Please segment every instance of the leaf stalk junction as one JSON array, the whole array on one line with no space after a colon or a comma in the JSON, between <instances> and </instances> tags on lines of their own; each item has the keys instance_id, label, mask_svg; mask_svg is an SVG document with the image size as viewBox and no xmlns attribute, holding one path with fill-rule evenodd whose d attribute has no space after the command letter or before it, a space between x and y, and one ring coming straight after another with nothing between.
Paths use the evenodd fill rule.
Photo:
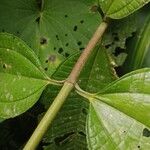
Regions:
<instances>
[{"instance_id":1,"label":"leaf stalk junction","mask_svg":"<svg viewBox=\"0 0 150 150\"><path fill-rule=\"evenodd\" d=\"M25 146L23 150L35 150L45 133L51 124L54 119L70 93L75 86L81 71L86 63L94 48L101 39L104 33L108 26L108 22L107 21L103 21L99 26L89 42L86 47L81 54L75 65L72 70L69 76L64 83L60 91L47 111L37 127L32 135Z\"/></svg>"}]
</instances>

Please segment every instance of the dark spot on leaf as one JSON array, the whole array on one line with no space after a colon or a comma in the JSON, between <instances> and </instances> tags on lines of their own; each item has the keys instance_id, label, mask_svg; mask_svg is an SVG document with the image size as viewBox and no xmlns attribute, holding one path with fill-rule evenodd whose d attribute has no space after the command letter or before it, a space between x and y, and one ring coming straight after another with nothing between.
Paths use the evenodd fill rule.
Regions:
<instances>
[{"instance_id":1,"label":"dark spot on leaf","mask_svg":"<svg viewBox=\"0 0 150 150\"><path fill-rule=\"evenodd\" d=\"M75 25L73 31L77 31L78 28L77 25Z\"/></svg>"},{"instance_id":2,"label":"dark spot on leaf","mask_svg":"<svg viewBox=\"0 0 150 150\"><path fill-rule=\"evenodd\" d=\"M66 14L65 17L66 18L69 16Z\"/></svg>"},{"instance_id":3,"label":"dark spot on leaf","mask_svg":"<svg viewBox=\"0 0 150 150\"><path fill-rule=\"evenodd\" d=\"M150 130L146 128L144 128L143 131L143 136L148 137L150 137Z\"/></svg>"},{"instance_id":4,"label":"dark spot on leaf","mask_svg":"<svg viewBox=\"0 0 150 150\"><path fill-rule=\"evenodd\" d=\"M4 69L8 68L7 67L6 63L5 65L4 63L2 67L4 68L2 69Z\"/></svg>"},{"instance_id":5,"label":"dark spot on leaf","mask_svg":"<svg viewBox=\"0 0 150 150\"><path fill-rule=\"evenodd\" d=\"M54 50L56 50L56 47L54 47Z\"/></svg>"},{"instance_id":6,"label":"dark spot on leaf","mask_svg":"<svg viewBox=\"0 0 150 150\"><path fill-rule=\"evenodd\" d=\"M3 30L2 28L2 32L5 32L4 28Z\"/></svg>"},{"instance_id":7,"label":"dark spot on leaf","mask_svg":"<svg viewBox=\"0 0 150 150\"><path fill-rule=\"evenodd\" d=\"M98 10L98 6L96 5L94 5L89 9L93 12L97 12Z\"/></svg>"},{"instance_id":8,"label":"dark spot on leaf","mask_svg":"<svg viewBox=\"0 0 150 150\"><path fill-rule=\"evenodd\" d=\"M69 34L65 34L66 38L68 35Z\"/></svg>"},{"instance_id":9,"label":"dark spot on leaf","mask_svg":"<svg viewBox=\"0 0 150 150\"><path fill-rule=\"evenodd\" d=\"M84 47L81 47L80 50L84 50Z\"/></svg>"},{"instance_id":10,"label":"dark spot on leaf","mask_svg":"<svg viewBox=\"0 0 150 150\"><path fill-rule=\"evenodd\" d=\"M66 48L69 44L70 43L66 43Z\"/></svg>"},{"instance_id":11,"label":"dark spot on leaf","mask_svg":"<svg viewBox=\"0 0 150 150\"><path fill-rule=\"evenodd\" d=\"M139 144L137 147L140 148Z\"/></svg>"},{"instance_id":12,"label":"dark spot on leaf","mask_svg":"<svg viewBox=\"0 0 150 150\"><path fill-rule=\"evenodd\" d=\"M35 21L39 24L40 20L40 17L37 17Z\"/></svg>"},{"instance_id":13,"label":"dark spot on leaf","mask_svg":"<svg viewBox=\"0 0 150 150\"><path fill-rule=\"evenodd\" d=\"M126 131L122 131L125 133L126 133Z\"/></svg>"},{"instance_id":14,"label":"dark spot on leaf","mask_svg":"<svg viewBox=\"0 0 150 150\"><path fill-rule=\"evenodd\" d=\"M82 43L83 42L79 41L76 43L80 46Z\"/></svg>"},{"instance_id":15,"label":"dark spot on leaf","mask_svg":"<svg viewBox=\"0 0 150 150\"><path fill-rule=\"evenodd\" d=\"M46 60L45 63L48 63L48 60Z\"/></svg>"},{"instance_id":16,"label":"dark spot on leaf","mask_svg":"<svg viewBox=\"0 0 150 150\"><path fill-rule=\"evenodd\" d=\"M61 53L63 52L63 48L59 48L58 53L62 54Z\"/></svg>"},{"instance_id":17,"label":"dark spot on leaf","mask_svg":"<svg viewBox=\"0 0 150 150\"><path fill-rule=\"evenodd\" d=\"M58 34L57 36L56 34L56 39L59 40Z\"/></svg>"},{"instance_id":18,"label":"dark spot on leaf","mask_svg":"<svg viewBox=\"0 0 150 150\"><path fill-rule=\"evenodd\" d=\"M48 59L50 62L55 62L56 59L56 55L50 55Z\"/></svg>"},{"instance_id":19,"label":"dark spot on leaf","mask_svg":"<svg viewBox=\"0 0 150 150\"><path fill-rule=\"evenodd\" d=\"M65 53L65 57L69 57L69 53Z\"/></svg>"},{"instance_id":20,"label":"dark spot on leaf","mask_svg":"<svg viewBox=\"0 0 150 150\"><path fill-rule=\"evenodd\" d=\"M43 37L41 37L40 40L40 44L42 45L47 44L47 39Z\"/></svg>"},{"instance_id":21,"label":"dark spot on leaf","mask_svg":"<svg viewBox=\"0 0 150 150\"><path fill-rule=\"evenodd\" d=\"M54 139L56 145L59 146L60 146L64 143L66 143L70 141L72 137L75 133L76 132L69 132L71 133L67 133L62 136L58 137Z\"/></svg>"},{"instance_id":22,"label":"dark spot on leaf","mask_svg":"<svg viewBox=\"0 0 150 150\"><path fill-rule=\"evenodd\" d=\"M83 24L84 22L84 20L81 20L80 23Z\"/></svg>"},{"instance_id":23,"label":"dark spot on leaf","mask_svg":"<svg viewBox=\"0 0 150 150\"><path fill-rule=\"evenodd\" d=\"M87 109L83 108L82 111L83 114L87 115Z\"/></svg>"},{"instance_id":24,"label":"dark spot on leaf","mask_svg":"<svg viewBox=\"0 0 150 150\"><path fill-rule=\"evenodd\" d=\"M47 67L43 69L46 71L49 69Z\"/></svg>"},{"instance_id":25,"label":"dark spot on leaf","mask_svg":"<svg viewBox=\"0 0 150 150\"><path fill-rule=\"evenodd\" d=\"M18 34L19 34L19 31L15 32Z\"/></svg>"}]
</instances>

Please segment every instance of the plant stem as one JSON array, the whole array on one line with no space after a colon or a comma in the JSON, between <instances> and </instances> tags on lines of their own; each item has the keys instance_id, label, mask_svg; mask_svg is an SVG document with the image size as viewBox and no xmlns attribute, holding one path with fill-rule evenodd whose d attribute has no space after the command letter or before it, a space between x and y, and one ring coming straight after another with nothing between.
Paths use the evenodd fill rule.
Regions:
<instances>
[{"instance_id":1,"label":"plant stem","mask_svg":"<svg viewBox=\"0 0 150 150\"><path fill-rule=\"evenodd\" d=\"M73 86L71 83L65 83L64 85L57 96L52 104L42 119L32 135L27 144L25 145L24 150L35 150L37 146L41 140L47 130L49 126L50 125L57 114L64 102L71 90L72 90Z\"/></svg>"},{"instance_id":2,"label":"plant stem","mask_svg":"<svg viewBox=\"0 0 150 150\"><path fill-rule=\"evenodd\" d=\"M64 85L57 96L48 110L42 119L32 135L29 140L25 146L23 150L35 150L37 146L41 140L48 128L59 111L66 99L69 94L74 87L79 76L81 71L83 68L93 49L101 38L105 31L108 25L108 23L104 22L102 22L98 28L89 42L87 46L82 53L74 67L68 78L65 82Z\"/></svg>"},{"instance_id":3,"label":"plant stem","mask_svg":"<svg viewBox=\"0 0 150 150\"><path fill-rule=\"evenodd\" d=\"M75 84L80 74L80 73L84 66L91 53L93 49L96 45L99 40L100 40L106 29L108 25L106 22L102 22L98 28L97 29L93 36L84 50L78 60L73 69L68 78L68 82L69 82L73 84Z\"/></svg>"}]
</instances>

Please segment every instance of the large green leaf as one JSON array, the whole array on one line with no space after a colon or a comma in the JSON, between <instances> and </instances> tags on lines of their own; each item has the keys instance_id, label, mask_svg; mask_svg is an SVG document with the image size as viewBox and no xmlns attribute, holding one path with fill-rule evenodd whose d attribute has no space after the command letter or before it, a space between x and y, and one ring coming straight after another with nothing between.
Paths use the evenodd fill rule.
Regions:
<instances>
[{"instance_id":1,"label":"large green leaf","mask_svg":"<svg viewBox=\"0 0 150 150\"><path fill-rule=\"evenodd\" d=\"M99 0L100 7L101 7L107 18L108 17L115 19L119 19L125 17L129 15L138 9L142 7L148 3L150 2L150 0Z\"/></svg>"},{"instance_id":2,"label":"large green leaf","mask_svg":"<svg viewBox=\"0 0 150 150\"><path fill-rule=\"evenodd\" d=\"M150 69L141 69L126 75L111 84L102 91L90 97L89 98L91 103L90 110L87 122L87 133L88 137L87 137L89 149L93 150L96 149L104 149L108 150L115 149L121 150L132 149L136 149L140 148L146 150L150 148L150 142L148 136L145 132L149 132L150 124L150 83Z\"/></svg>"},{"instance_id":3,"label":"large green leaf","mask_svg":"<svg viewBox=\"0 0 150 150\"><path fill-rule=\"evenodd\" d=\"M85 149L87 148L85 136L85 127L86 117L88 109L88 102L83 100L85 99L83 98L74 92L72 92L60 112L59 112L57 117L53 123L52 127L49 130L44 139L44 142L48 143L52 143L45 147L45 149L74 149L72 150L81 149ZM111 82L115 80L117 76L113 74L115 73L113 69L113 68L110 63L110 59L106 52L104 48L100 47L97 47L94 51L83 70L79 79L79 85L83 88L89 91L96 92L99 90L97 89L102 89ZM77 59L79 55L80 54L76 54L76 55L69 57L58 69L53 76L53 78L61 80L65 79L68 75ZM46 107L49 107L50 103L50 99L52 101L55 97L58 92L59 89L56 87L48 87L43 94L42 97L41 101L44 103Z\"/></svg>"},{"instance_id":4,"label":"large green leaf","mask_svg":"<svg viewBox=\"0 0 150 150\"><path fill-rule=\"evenodd\" d=\"M51 83L51 81L45 74L36 56L22 41L15 37L11 35L7 34L0 34L0 117L3 118L8 118L16 116L24 112L32 106L38 99L47 84Z\"/></svg>"},{"instance_id":5,"label":"large green leaf","mask_svg":"<svg viewBox=\"0 0 150 150\"><path fill-rule=\"evenodd\" d=\"M150 7L149 7L143 12L142 10L141 15L141 17L139 13L139 25L138 30L134 37L127 42L127 49L129 54L126 61L125 66L125 70L128 71L133 70L144 67L150 67L150 58L149 60L150 54L150 20Z\"/></svg>"},{"instance_id":6,"label":"large green leaf","mask_svg":"<svg viewBox=\"0 0 150 150\"><path fill-rule=\"evenodd\" d=\"M48 74L53 74L55 70L63 60L70 55L75 53L83 49L91 37L94 32L101 21L101 17L98 12L94 12L92 8L95 6L95 0L60 0L10 0L0 0L0 30L3 31L15 34L24 40L29 45L32 47L38 56L41 62L43 67L44 67Z\"/></svg>"}]
</instances>

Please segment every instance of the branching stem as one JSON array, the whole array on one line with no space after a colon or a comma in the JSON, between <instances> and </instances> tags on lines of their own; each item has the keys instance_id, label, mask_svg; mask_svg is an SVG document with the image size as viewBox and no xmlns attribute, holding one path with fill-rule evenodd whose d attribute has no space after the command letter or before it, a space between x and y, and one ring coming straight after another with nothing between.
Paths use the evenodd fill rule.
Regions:
<instances>
[{"instance_id":1,"label":"branching stem","mask_svg":"<svg viewBox=\"0 0 150 150\"><path fill-rule=\"evenodd\" d=\"M98 28L89 42L87 46L82 53L77 62L73 68L68 78L65 82L62 88L55 99L50 107L42 119L32 135L29 140L25 146L23 150L35 150L45 133L62 106L66 99L69 94L74 87L77 81L81 71L83 68L92 51L96 45L99 40L100 40L106 29L108 25L108 23L106 22L102 22Z\"/></svg>"}]
</instances>

